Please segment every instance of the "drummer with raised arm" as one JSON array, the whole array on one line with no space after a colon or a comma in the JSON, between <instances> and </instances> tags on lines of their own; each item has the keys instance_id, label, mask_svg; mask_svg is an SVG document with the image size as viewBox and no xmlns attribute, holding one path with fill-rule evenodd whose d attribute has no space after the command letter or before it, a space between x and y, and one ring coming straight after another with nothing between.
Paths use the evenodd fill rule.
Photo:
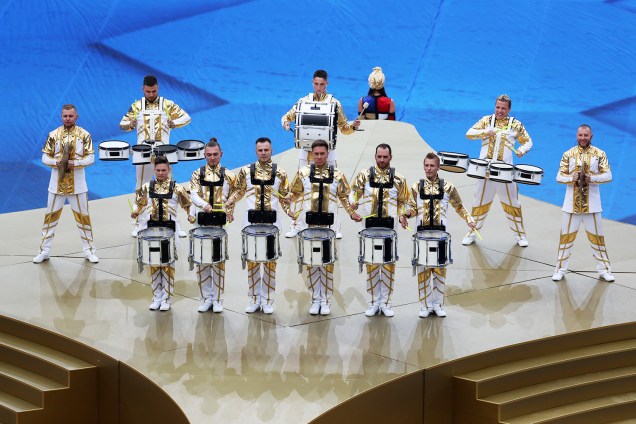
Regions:
<instances>
[{"instance_id":1,"label":"drummer with raised arm","mask_svg":"<svg viewBox=\"0 0 636 424\"><path fill-rule=\"evenodd\" d=\"M138 236L139 244L138 262L150 265L151 286L153 297L149 310L169 311L171 304L170 298L174 290L174 277L175 243L174 232L176 228L174 218L178 204L188 213L190 212L191 201L185 189L170 178L170 165L167 158L160 156L155 159L154 168L155 180L143 184L141 188L136 191L136 208L131 214L132 219L137 218L142 212L147 212L150 218L145 224L149 227L140 229ZM163 236L159 248L159 259L155 262L153 252L157 247L151 245L150 241ZM189 215L190 222L194 222L194 216Z\"/></svg>"},{"instance_id":2,"label":"drummer with raised arm","mask_svg":"<svg viewBox=\"0 0 636 424\"><path fill-rule=\"evenodd\" d=\"M471 229L475 229L476 226L467 210L463 205L458 192L453 184L438 177L438 172L440 165L440 159L435 153L429 152L426 156L423 163L425 177L412 185L408 209L404 215L408 218L417 217L417 230L416 239L429 240L437 234L441 234L438 247L441 251L437 258L436 264L432 266L417 265L417 270L419 297L422 306L418 317L425 318L433 312L440 317L446 317L446 312L443 308L444 302L446 271L445 267L450 261L450 244L445 242L450 241L450 235L446 232L448 219L448 205L451 204L460 217L465 220ZM414 258L414 263L427 263L419 258ZM420 250L420 255L427 253ZM447 253L443 250L448 247Z\"/></svg>"},{"instance_id":3,"label":"drummer with raised arm","mask_svg":"<svg viewBox=\"0 0 636 424\"><path fill-rule=\"evenodd\" d=\"M369 317L381 313L388 317L394 316L391 304L395 271L397 236L394 229L397 217L403 228L407 227L407 220L404 214L409 196L409 191L406 179L391 167L392 152L390 145L383 143L376 146L375 165L361 171L352 182L351 189L353 200L352 209L356 210L360 209L365 216L365 229L359 234L362 238L361 247L366 250L360 253L359 258L366 263L367 277L367 291L370 297L365 315ZM372 255L377 250L383 251L381 255Z\"/></svg>"}]
</instances>

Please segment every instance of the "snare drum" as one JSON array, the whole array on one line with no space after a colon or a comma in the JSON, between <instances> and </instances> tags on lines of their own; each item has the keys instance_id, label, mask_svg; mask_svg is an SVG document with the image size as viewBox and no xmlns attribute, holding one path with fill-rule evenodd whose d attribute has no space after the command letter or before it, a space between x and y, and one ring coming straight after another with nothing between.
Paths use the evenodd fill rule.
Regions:
<instances>
[{"instance_id":1,"label":"snare drum","mask_svg":"<svg viewBox=\"0 0 636 424\"><path fill-rule=\"evenodd\" d=\"M489 169L489 179L492 181L504 183L510 183L513 181L514 173L514 166L506 163L500 162L491 162Z\"/></svg>"},{"instance_id":2,"label":"snare drum","mask_svg":"<svg viewBox=\"0 0 636 424\"><path fill-rule=\"evenodd\" d=\"M467 171L469 158L466 154L450 152L445 152L439 151L438 155L440 159L440 169L445 171L457 173L462 173Z\"/></svg>"},{"instance_id":3,"label":"snare drum","mask_svg":"<svg viewBox=\"0 0 636 424\"><path fill-rule=\"evenodd\" d=\"M223 262L228 259L227 233L223 228L213 227L200 227L189 230L189 253L188 260L190 264L190 270L192 270L195 263L201 265L208 265Z\"/></svg>"},{"instance_id":4,"label":"snare drum","mask_svg":"<svg viewBox=\"0 0 636 424\"><path fill-rule=\"evenodd\" d=\"M281 254L279 238L279 229L273 225L256 224L247 226L242 230L242 254L241 256L244 270L246 261L262 263L277 260Z\"/></svg>"},{"instance_id":5,"label":"snare drum","mask_svg":"<svg viewBox=\"0 0 636 424\"><path fill-rule=\"evenodd\" d=\"M300 99L296 105L296 116L294 132L295 142L295 147L307 151L311 151L311 144L316 140L323 140L327 141L330 150L335 147L336 139L338 115L337 110L337 103L333 102L317 102Z\"/></svg>"},{"instance_id":6,"label":"snare drum","mask_svg":"<svg viewBox=\"0 0 636 424\"><path fill-rule=\"evenodd\" d=\"M154 148L155 156L165 156L170 164L178 163L179 160L176 146L167 144L168 145L161 145Z\"/></svg>"},{"instance_id":7,"label":"snare drum","mask_svg":"<svg viewBox=\"0 0 636 424\"><path fill-rule=\"evenodd\" d=\"M360 272L362 272L362 264L386 264L393 263L398 260L397 249L397 234L395 230L387 228L381 228L375 227L364 229L358 233L359 241L359 255L358 260L360 267Z\"/></svg>"},{"instance_id":8,"label":"snare drum","mask_svg":"<svg viewBox=\"0 0 636 424\"><path fill-rule=\"evenodd\" d=\"M152 147L148 145L144 144L138 144L131 147L132 152L132 161L133 165L141 165L150 164L151 162Z\"/></svg>"},{"instance_id":9,"label":"snare drum","mask_svg":"<svg viewBox=\"0 0 636 424\"><path fill-rule=\"evenodd\" d=\"M315 266L320 266L333 263L337 260L337 254L335 240L335 232L328 228L322 228L315 227L308 228L300 232L298 238L298 255L299 273L302 273L302 265Z\"/></svg>"},{"instance_id":10,"label":"snare drum","mask_svg":"<svg viewBox=\"0 0 636 424\"><path fill-rule=\"evenodd\" d=\"M177 149L178 161L186 161L204 159L204 155L205 143L201 141L197 140L183 140L177 143Z\"/></svg>"},{"instance_id":11,"label":"snare drum","mask_svg":"<svg viewBox=\"0 0 636 424\"><path fill-rule=\"evenodd\" d=\"M117 140L109 140L103 142L99 144L98 148L99 152L99 159L106 161L113 161L128 160L130 157L130 146L128 142Z\"/></svg>"},{"instance_id":12,"label":"snare drum","mask_svg":"<svg viewBox=\"0 0 636 424\"><path fill-rule=\"evenodd\" d=\"M514 181L521 184L538 185L541 183L542 177L544 173L543 169L539 167L531 165L523 164L519 164L514 167Z\"/></svg>"},{"instance_id":13,"label":"snare drum","mask_svg":"<svg viewBox=\"0 0 636 424\"><path fill-rule=\"evenodd\" d=\"M174 231L165 227L152 227L139 231L137 240L138 244L138 253L137 260L140 273L143 269L143 265L160 266L165 266L173 264L177 258L176 248L174 235Z\"/></svg>"},{"instance_id":14,"label":"snare drum","mask_svg":"<svg viewBox=\"0 0 636 424\"><path fill-rule=\"evenodd\" d=\"M437 230L426 230L420 231L413 235L413 255L412 262L414 275L418 266L422 266L432 268L443 268L452 263L451 250L451 237L448 232Z\"/></svg>"},{"instance_id":15,"label":"snare drum","mask_svg":"<svg viewBox=\"0 0 636 424\"><path fill-rule=\"evenodd\" d=\"M485 179L488 168L489 161L483 159L471 158L468 162L467 176L478 179Z\"/></svg>"}]
</instances>

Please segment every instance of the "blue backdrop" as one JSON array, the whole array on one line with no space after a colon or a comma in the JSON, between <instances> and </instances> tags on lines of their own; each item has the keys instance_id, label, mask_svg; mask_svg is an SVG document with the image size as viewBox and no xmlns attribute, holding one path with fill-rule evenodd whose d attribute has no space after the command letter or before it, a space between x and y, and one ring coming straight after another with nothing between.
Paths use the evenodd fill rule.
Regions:
<instances>
[{"instance_id":1,"label":"blue backdrop","mask_svg":"<svg viewBox=\"0 0 636 424\"><path fill-rule=\"evenodd\" d=\"M141 80L146 73L158 75L161 94L177 102L192 115L192 124L173 132L173 142L190 137L205 140L214 135L223 143L225 166L234 167L253 160L253 141L261 135L273 138L275 152L291 148L292 138L279 127L279 118L299 97L311 91L311 74L320 67L329 70L329 90L339 98L352 119L357 101L368 89L366 78L374 66L382 66L387 78L386 89L396 102L398 119L414 124L424 139L437 149L477 154L478 144L463 137L467 129L482 116L493 112L495 96L506 92L514 99L511 114L523 121L535 143L531 152L521 162L542 166L546 173L541 187L522 187L522 193L557 205L562 203L564 191L554 180L562 152L575 144L576 127L584 121L592 126L595 134L593 142L607 152L615 180L602 188L605 217L635 223L636 168L629 147L636 129L636 6L629 0L591 0L475 1L445 0L385 2L327 1L319 3L301 0L291 2L183 0L80 1L0 0L1 85L5 112L0 117L4 138L0 169L2 180L0 213L45 206L49 171L41 163L41 149L47 133L60 124L60 108L63 103L76 103L80 117L77 123L90 131L96 144L109 138L134 142L134 135L120 132L118 123L134 99L141 97ZM128 162L97 162L87 172L91 199L123 194L134 190L134 167ZM174 171L179 182L186 180L199 162L177 164Z\"/></svg>"}]
</instances>

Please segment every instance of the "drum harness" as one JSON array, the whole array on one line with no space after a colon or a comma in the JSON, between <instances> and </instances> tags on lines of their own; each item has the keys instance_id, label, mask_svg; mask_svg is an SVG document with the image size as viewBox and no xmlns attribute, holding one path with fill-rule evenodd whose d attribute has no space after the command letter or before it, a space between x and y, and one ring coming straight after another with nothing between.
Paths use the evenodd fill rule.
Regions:
<instances>
[{"instance_id":1,"label":"drum harness","mask_svg":"<svg viewBox=\"0 0 636 424\"><path fill-rule=\"evenodd\" d=\"M334 222L334 213L323 212L323 199L324 201L323 189L325 183L329 184L333 183L334 175L334 167L329 164L328 171L328 178L317 178L315 175L315 164L310 164L310 173L309 178L311 183L319 183L318 212L307 211L306 216L306 220L308 225L322 225L331 226Z\"/></svg>"},{"instance_id":2,"label":"drum harness","mask_svg":"<svg viewBox=\"0 0 636 424\"><path fill-rule=\"evenodd\" d=\"M384 190L393 187L394 183L395 168L389 168L389 181L385 183L380 183L375 180L375 167L373 166L369 168L369 187L378 189L378 204L377 217L370 217L365 220L365 228L380 227L393 229L394 225L394 221L393 217L383 217L383 210Z\"/></svg>"},{"instance_id":3,"label":"drum harness","mask_svg":"<svg viewBox=\"0 0 636 424\"><path fill-rule=\"evenodd\" d=\"M251 184L254 186L260 186L260 207L258 210L250 209L248 212L248 221L251 223L273 224L276 220L276 210L271 210L269 211L265 210L265 186L273 186L275 182L277 167L276 163L272 163L272 171L270 179L266 180L256 179L256 164L252 163L250 166L250 174Z\"/></svg>"},{"instance_id":4,"label":"drum harness","mask_svg":"<svg viewBox=\"0 0 636 424\"><path fill-rule=\"evenodd\" d=\"M501 140L501 137L504 135L500 132L498 132L496 138L496 142L493 151L492 157L486 159L492 159L496 161L499 160L499 148L501 144L507 144L507 139ZM512 128L512 125L515 119L512 117L508 117L508 121L507 128ZM493 114L491 118L491 127L495 127L496 121L496 114ZM513 143L514 145L514 140Z\"/></svg>"},{"instance_id":5,"label":"drum harness","mask_svg":"<svg viewBox=\"0 0 636 424\"><path fill-rule=\"evenodd\" d=\"M199 212L197 216L197 222L203 226L221 226L226 224L226 212ZM205 165L200 168L200 175L199 179L200 185L209 187L208 204L213 205L214 199L214 191L216 187L222 187L224 183L225 173L225 167L221 167L219 180L215 181L209 181L205 180L205 171L206 167Z\"/></svg>"},{"instance_id":6,"label":"drum harness","mask_svg":"<svg viewBox=\"0 0 636 424\"><path fill-rule=\"evenodd\" d=\"M169 190L167 193L163 194L156 193L155 190L156 180L152 180L149 184L149 194L148 194L151 199L158 199L158 220L148 220L148 227L156 227L160 226L169 228L175 231L176 225L175 221L171 219L165 220L163 219L164 213L164 209L163 200L167 200L172 199L175 185L175 181L173 180L170 181Z\"/></svg>"},{"instance_id":7,"label":"drum harness","mask_svg":"<svg viewBox=\"0 0 636 424\"><path fill-rule=\"evenodd\" d=\"M434 213L434 207L433 200L442 200L444 196L444 180L441 178L439 178L439 194L426 194L424 188L425 184L425 180L423 179L420 180L420 188L419 193L420 199L425 200L429 200L429 224L425 225L423 221L421 225L416 228L418 232L424 230L438 230L445 231L445 226L440 224L441 225L434 225L433 221Z\"/></svg>"}]
</instances>

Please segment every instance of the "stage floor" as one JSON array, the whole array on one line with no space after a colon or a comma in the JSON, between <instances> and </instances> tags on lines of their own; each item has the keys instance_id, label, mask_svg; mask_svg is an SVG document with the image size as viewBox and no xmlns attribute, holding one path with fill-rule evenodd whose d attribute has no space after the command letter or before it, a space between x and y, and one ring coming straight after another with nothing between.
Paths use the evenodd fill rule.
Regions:
<instances>
[{"instance_id":1,"label":"stage floor","mask_svg":"<svg viewBox=\"0 0 636 424\"><path fill-rule=\"evenodd\" d=\"M604 220L605 237L616 283L599 282L585 233L581 231L573 250L570 273L558 284L551 280L557 251L561 218L561 209L531 198L542 187L520 186L523 211L530 247L517 247L499 204L495 204L476 244L468 247L460 245L467 226L453 211L449 211L454 264L448 268L446 308L449 317L418 319L419 308L416 277L412 276L410 231L398 229L399 257L393 301L395 317L366 317L366 275L358 273L358 226L341 211L344 238L337 242L340 259L335 268L335 293L331 316L309 316L309 297L304 277L298 274L296 239L281 239L283 256L278 262L275 314L246 314L247 296L246 272L240 268L240 221L228 226L230 258L226 265L225 311L221 314L197 313L198 291L194 272L187 270L188 240L181 238L172 311L148 311L151 295L147 270L138 274L128 200L131 195L89 202L99 264L84 260L70 209L65 207L53 245L52 259L37 266L31 262L39 244L44 209L0 215L5 242L0 246L0 310L5 315L34 324L88 344L137 369L162 387L180 405L192 423L202 423L214 419L226 422L304 423L347 399L388 380L453 359L510 344L595 327L632 321L636 318L636 262L631 245L636 238L635 226ZM350 180L358 171L372 164L376 144L387 141L393 148L393 165L411 183L423 176L422 159L430 149L412 125L399 122L364 121L361 132L339 138L338 164ZM472 204L475 184L467 175L442 172L443 177L455 183L469 211ZM297 153L291 149L274 158L292 176L297 167ZM467 144L467 153L475 155L479 146ZM46 187L42 187L42 204L46 203ZM245 156L246 161L256 160L251 152ZM203 162L192 162L192 171ZM245 208L241 202L236 215Z\"/></svg>"}]
</instances>

